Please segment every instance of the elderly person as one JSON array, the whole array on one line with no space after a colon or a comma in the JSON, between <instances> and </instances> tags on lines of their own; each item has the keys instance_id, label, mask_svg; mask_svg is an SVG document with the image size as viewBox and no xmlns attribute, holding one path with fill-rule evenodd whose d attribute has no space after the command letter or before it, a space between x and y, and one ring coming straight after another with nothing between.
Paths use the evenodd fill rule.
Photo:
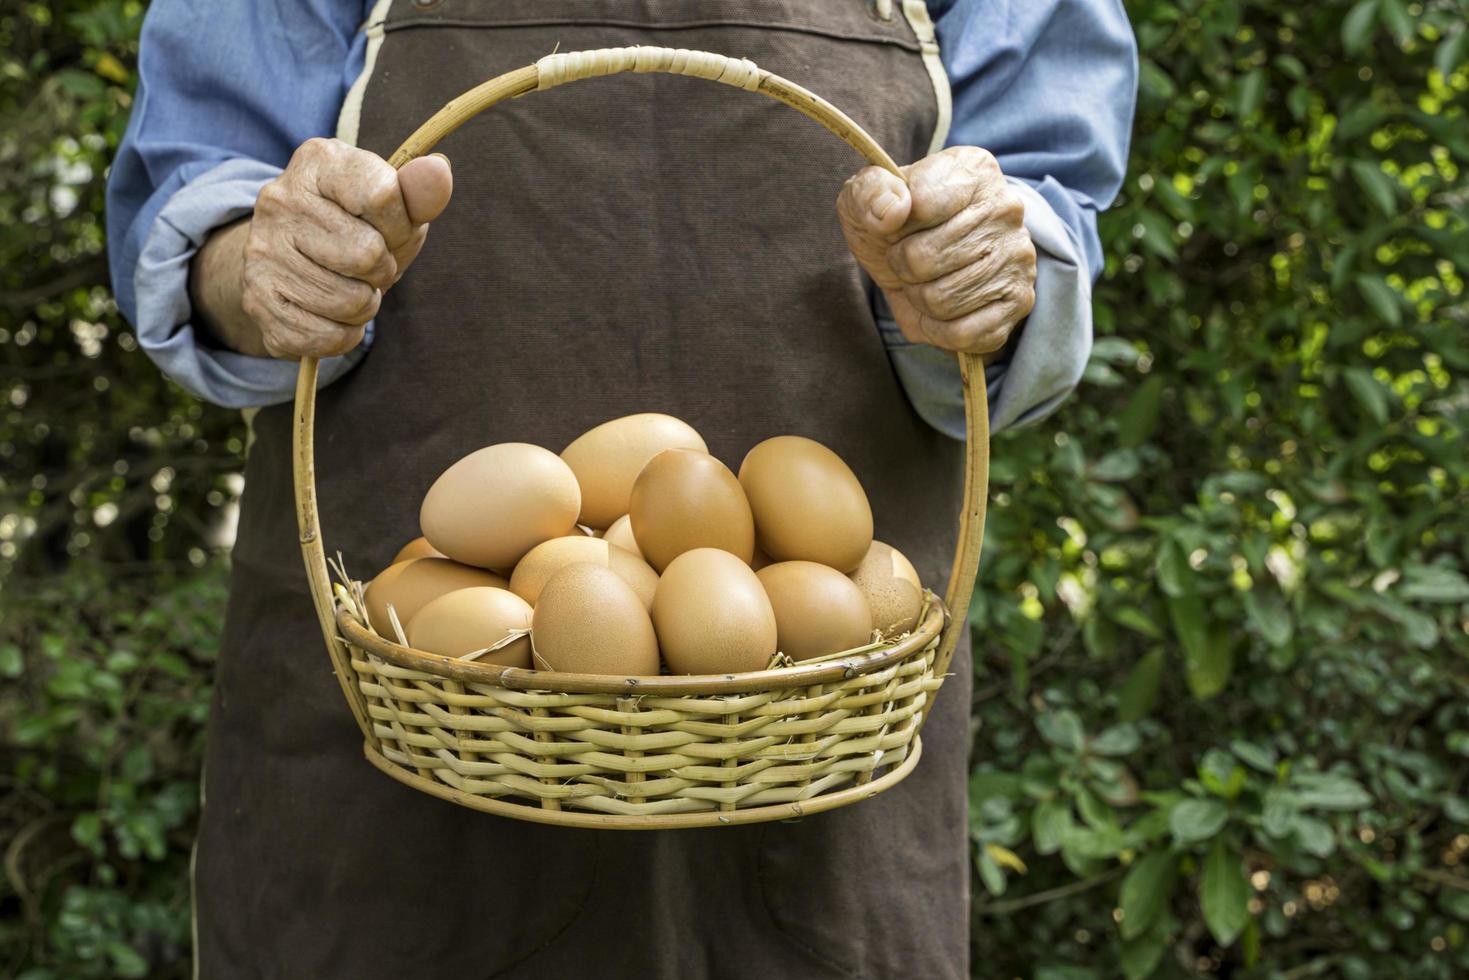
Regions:
<instances>
[{"instance_id":1,"label":"elderly person","mask_svg":"<svg viewBox=\"0 0 1469 980\"><path fill-rule=\"evenodd\" d=\"M942 581L952 552L963 429L961 390L951 350L986 353L994 425L1020 425L1048 414L1076 384L1090 349L1090 286L1102 265L1095 218L1121 185L1135 88L1135 44L1118 0L670 0L650 4L601 0L154 0L144 25L136 109L110 179L109 227L116 294L144 349L179 385L221 406L264 407L256 414L207 750L195 883L197 957L202 977L269 977L954 978L968 976L967 724L969 657L961 646L912 777L878 798L800 821L706 830L623 833L545 827L462 809L405 788L368 767L321 646L296 539L289 449L295 357L322 357L316 461L323 525L353 571L379 569L416 530L417 502L436 475L467 450L505 440L559 447L596 422L632 412L665 411L691 422L725 460L773 433L808 434L840 452L867 486L881 535L910 556L926 582ZM643 43L741 55L830 99L903 163L907 184L874 167L854 171L851 148L778 104L686 78L631 74L549 91L478 118L398 173L383 158L432 111L473 84L552 52Z\"/></svg>"}]
</instances>

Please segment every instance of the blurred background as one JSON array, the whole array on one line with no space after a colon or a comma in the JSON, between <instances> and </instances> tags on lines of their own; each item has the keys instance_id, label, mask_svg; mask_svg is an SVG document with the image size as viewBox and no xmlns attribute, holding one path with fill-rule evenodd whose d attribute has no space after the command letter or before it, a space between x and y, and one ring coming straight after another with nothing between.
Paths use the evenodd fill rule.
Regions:
<instances>
[{"instance_id":1,"label":"blurred background","mask_svg":"<svg viewBox=\"0 0 1469 980\"><path fill-rule=\"evenodd\" d=\"M1081 393L1043 426L995 439L993 505L973 626L977 650L971 820L974 861L974 976L1073 980L1108 977L1460 977L1469 974L1469 302L1469 0L1328 0L1299 6L1272 0L1128 0L1143 59L1130 178L1102 226L1109 259L1096 295L1099 341ZM101 211L107 166L128 118L143 3L132 0L11 0L0 7L0 876L0 977L184 977L189 965L188 861L197 809L197 776L245 447L240 416L199 403L164 381L141 353L109 294Z\"/></svg>"}]
</instances>

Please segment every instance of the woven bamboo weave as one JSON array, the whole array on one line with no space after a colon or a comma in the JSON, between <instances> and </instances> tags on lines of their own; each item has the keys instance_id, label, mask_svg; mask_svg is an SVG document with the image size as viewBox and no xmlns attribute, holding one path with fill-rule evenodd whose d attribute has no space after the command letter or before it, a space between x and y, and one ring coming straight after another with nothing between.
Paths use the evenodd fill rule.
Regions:
<instances>
[{"instance_id":1,"label":"woven bamboo weave","mask_svg":"<svg viewBox=\"0 0 1469 980\"><path fill-rule=\"evenodd\" d=\"M802 816L869 798L902 780L921 759L920 727L942 682L963 626L979 560L988 478L988 420L982 363L977 355L959 354L968 425L964 502L953 569L943 601L929 592L919 624L910 634L846 653L744 674L631 678L544 672L442 657L384 639L362 622L349 590L334 593L320 531L313 456L317 362L302 359L296 395L295 481L302 550L317 613L339 683L361 731L368 760L396 780L446 800L496 814L568 826L647 829L735 824ZM414 133L389 160L395 167L424 154L466 121L500 102L556 85L628 71L685 74L769 96L808 115L854 147L867 161L902 176L895 163L857 124L816 95L747 61L707 52L640 47L556 54L487 82L450 102Z\"/></svg>"}]
</instances>

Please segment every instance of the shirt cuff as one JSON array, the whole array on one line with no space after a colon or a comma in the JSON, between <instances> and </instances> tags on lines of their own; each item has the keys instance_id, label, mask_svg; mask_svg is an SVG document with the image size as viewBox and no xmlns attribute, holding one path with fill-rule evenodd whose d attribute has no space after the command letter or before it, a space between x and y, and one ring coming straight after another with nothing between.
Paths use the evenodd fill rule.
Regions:
<instances>
[{"instance_id":1,"label":"shirt cuff","mask_svg":"<svg viewBox=\"0 0 1469 980\"><path fill-rule=\"evenodd\" d=\"M137 306L135 328L139 345L167 376L196 397L229 408L259 407L289 401L294 395L299 368L296 363L273 358L247 355L209 345L193 325L188 280L191 261L212 230L251 213L260 189L282 172L278 167L248 159L231 159L205 172L171 196L154 221L142 247L134 277ZM362 344L348 354L320 360L318 388L346 373L365 356L373 336L373 323L368 323Z\"/></svg>"},{"instance_id":2,"label":"shirt cuff","mask_svg":"<svg viewBox=\"0 0 1469 980\"><path fill-rule=\"evenodd\" d=\"M1031 424L1050 414L1064 401L1080 380L1092 347L1091 281L1082 248L1073 231L1032 186L1016 178L1008 179L1024 201L1026 227L1036 247L1037 261L1034 308L1016 331L1004 354L986 369L991 425L993 431ZM878 326L899 379L916 411L931 425L957 440L965 437L963 390L956 357L950 352L905 340L879 295Z\"/></svg>"}]
</instances>

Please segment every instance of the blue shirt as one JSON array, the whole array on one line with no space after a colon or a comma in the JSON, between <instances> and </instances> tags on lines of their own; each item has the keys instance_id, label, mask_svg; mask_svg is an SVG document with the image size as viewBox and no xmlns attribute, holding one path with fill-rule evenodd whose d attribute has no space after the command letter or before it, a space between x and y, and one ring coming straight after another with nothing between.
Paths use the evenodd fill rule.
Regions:
<instances>
[{"instance_id":1,"label":"blue shirt","mask_svg":"<svg viewBox=\"0 0 1469 980\"><path fill-rule=\"evenodd\" d=\"M234 353L202 341L192 324L187 285L189 262L212 230L250 212L260 187L275 177L305 139L333 134L346 91L363 70L369 0L154 0L143 25L134 113L109 177L107 222L114 287L121 309L136 328L140 345L179 385L208 400L234 408L279 403L294 395L295 364ZM991 150L1026 201L1026 223L1038 250L1037 304L1004 359L989 371L992 420L996 428L1033 421L1057 406L1078 382L1091 345L1090 285L1102 266L1095 216L1114 199L1123 177L1136 90L1137 64L1134 38L1118 0L928 0L955 106L948 145L978 145ZM962 439L962 396L952 355L903 340L879 299L876 317L895 369L915 407L929 422ZM322 361L321 383L330 383L363 357L370 345L346 355Z\"/></svg>"}]
</instances>

